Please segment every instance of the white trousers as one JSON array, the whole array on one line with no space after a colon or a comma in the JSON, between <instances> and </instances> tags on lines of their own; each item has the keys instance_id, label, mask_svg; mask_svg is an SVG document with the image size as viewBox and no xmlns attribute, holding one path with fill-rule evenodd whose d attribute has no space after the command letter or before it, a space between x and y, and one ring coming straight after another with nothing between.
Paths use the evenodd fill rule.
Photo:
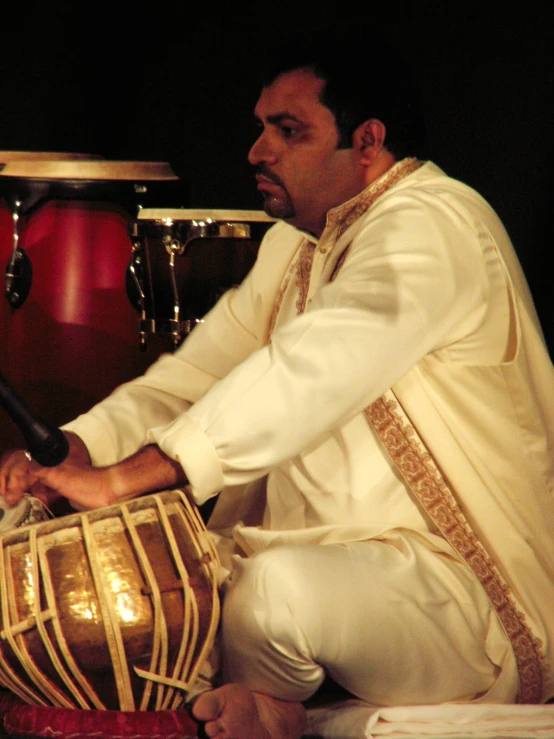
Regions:
<instances>
[{"instance_id":1,"label":"white trousers","mask_svg":"<svg viewBox=\"0 0 554 739\"><path fill-rule=\"evenodd\" d=\"M417 536L403 531L392 541L375 540L327 545L275 545L249 558L234 557L234 568L224 588L220 639L223 681L241 682L258 691L288 700L305 701L315 693L326 675L354 695L370 703L383 706L479 700L494 702L514 702L519 685L512 648L480 583L468 568L453 557L431 550Z\"/></svg>"}]
</instances>

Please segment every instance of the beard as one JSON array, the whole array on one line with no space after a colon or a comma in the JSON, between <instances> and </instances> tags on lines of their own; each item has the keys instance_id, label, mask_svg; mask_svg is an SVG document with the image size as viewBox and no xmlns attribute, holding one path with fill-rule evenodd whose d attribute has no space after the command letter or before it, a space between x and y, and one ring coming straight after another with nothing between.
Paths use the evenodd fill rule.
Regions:
<instances>
[{"instance_id":1,"label":"beard","mask_svg":"<svg viewBox=\"0 0 554 739\"><path fill-rule=\"evenodd\" d=\"M262 192L264 200L264 211L271 217L283 220L293 218L296 214L296 210L283 182L279 177L271 172L263 165L258 168L259 173L278 186L281 192L279 194Z\"/></svg>"},{"instance_id":2,"label":"beard","mask_svg":"<svg viewBox=\"0 0 554 739\"><path fill-rule=\"evenodd\" d=\"M284 197L280 197L273 194L264 193L264 202L263 206L264 210L270 217L284 220L292 218L295 216L295 210L292 202L286 193Z\"/></svg>"}]
</instances>

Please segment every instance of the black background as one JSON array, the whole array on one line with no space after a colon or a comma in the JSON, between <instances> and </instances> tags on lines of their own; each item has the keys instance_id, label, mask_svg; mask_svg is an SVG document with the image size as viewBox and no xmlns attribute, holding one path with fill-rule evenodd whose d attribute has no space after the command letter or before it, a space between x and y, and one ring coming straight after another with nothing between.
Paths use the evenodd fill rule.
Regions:
<instances>
[{"instance_id":1,"label":"black background","mask_svg":"<svg viewBox=\"0 0 554 739\"><path fill-rule=\"evenodd\" d=\"M432 159L443 169L478 189L501 215L511 235L531 285L551 351L554 346L554 316L550 254L553 238L553 145L551 109L554 96L553 22L550 2L456 3L450 1L367 3L358 8L346 2L311 5L300 3L234 3L232 7L170 0L157 0L142 7L138 3L110 2L83 3L54 0L48 3L25 2L3 15L0 49L0 150L86 152L114 159L169 162L186 185L185 207L247 209L261 207L246 156L255 134L250 116L258 94L257 66L266 46L291 29L341 17L357 18L367 30L368 74L378 74L386 59L372 57L371 42L376 22L389 28L412 60L422 91Z\"/></svg>"}]
</instances>

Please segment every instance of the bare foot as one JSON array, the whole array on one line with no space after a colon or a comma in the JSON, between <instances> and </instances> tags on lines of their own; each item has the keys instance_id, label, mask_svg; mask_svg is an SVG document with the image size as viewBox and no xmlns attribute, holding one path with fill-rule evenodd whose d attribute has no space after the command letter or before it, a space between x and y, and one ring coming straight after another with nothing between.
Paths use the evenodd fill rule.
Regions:
<instances>
[{"instance_id":1,"label":"bare foot","mask_svg":"<svg viewBox=\"0 0 554 739\"><path fill-rule=\"evenodd\" d=\"M203 722L206 735L212 739L301 739L306 723L306 713L301 703L289 702L251 691L245 685L230 683L214 690L201 694L194 704L192 711L196 719Z\"/></svg>"}]
</instances>

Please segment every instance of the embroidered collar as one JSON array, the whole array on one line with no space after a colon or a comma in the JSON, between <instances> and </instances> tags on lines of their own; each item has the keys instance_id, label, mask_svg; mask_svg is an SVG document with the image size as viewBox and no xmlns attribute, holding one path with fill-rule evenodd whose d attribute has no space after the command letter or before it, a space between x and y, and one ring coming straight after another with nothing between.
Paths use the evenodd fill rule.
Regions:
<instances>
[{"instance_id":1,"label":"embroidered collar","mask_svg":"<svg viewBox=\"0 0 554 739\"><path fill-rule=\"evenodd\" d=\"M381 195L405 177L417 170L423 163L415 158L405 158L395 164L380 177L372 183L364 190L353 198L328 212L326 228L333 228L338 227L338 236L342 235L362 214L366 212Z\"/></svg>"}]
</instances>

